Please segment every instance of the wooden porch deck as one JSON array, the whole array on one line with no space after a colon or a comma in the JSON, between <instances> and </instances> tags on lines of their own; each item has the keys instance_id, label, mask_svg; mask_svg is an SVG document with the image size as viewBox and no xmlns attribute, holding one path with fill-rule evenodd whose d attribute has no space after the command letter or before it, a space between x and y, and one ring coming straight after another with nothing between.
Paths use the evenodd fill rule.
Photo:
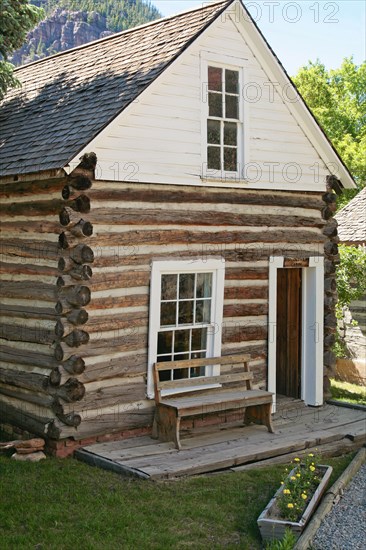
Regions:
<instances>
[{"instance_id":1,"label":"wooden porch deck","mask_svg":"<svg viewBox=\"0 0 366 550\"><path fill-rule=\"evenodd\" d=\"M301 401L279 399L278 410L274 417L275 434L270 434L264 426L253 425L245 427L239 423L199 428L182 433L182 450L176 450L173 443L159 443L148 436L144 436L113 442L96 444L79 449L75 454L77 458L90 464L126 475L155 480L207 473L227 469L238 470L250 466L264 464L269 461L286 462L294 452L301 455L301 451L317 448L320 453L337 454L363 446L366 441L366 412L327 404L319 408L306 407Z\"/></svg>"}]
</instances>

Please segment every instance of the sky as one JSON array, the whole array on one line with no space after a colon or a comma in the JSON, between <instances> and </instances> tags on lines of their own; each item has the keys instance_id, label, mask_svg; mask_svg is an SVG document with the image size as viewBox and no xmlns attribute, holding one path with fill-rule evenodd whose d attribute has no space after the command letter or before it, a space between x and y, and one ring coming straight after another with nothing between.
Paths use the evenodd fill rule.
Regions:
<instances>
[{"instance_id":1,"label":"sky","mask_svg":"<svg viewBox=\"0 0 366 550\"><path fill-rule=\"evenodd\" d=\"M295 1L271 0L243 0L246 6L265 37L287 71L291 76L295 75L299 68L307 64L309 60L314 61L318 58L329 69L334 69L340 66L344 58L353 56L354 62L358 64L362 63L366 57L366 0L360 0L299 0ZM164 17L208 3L201 0L151 0Z\"/></svg>"}]
</instances>

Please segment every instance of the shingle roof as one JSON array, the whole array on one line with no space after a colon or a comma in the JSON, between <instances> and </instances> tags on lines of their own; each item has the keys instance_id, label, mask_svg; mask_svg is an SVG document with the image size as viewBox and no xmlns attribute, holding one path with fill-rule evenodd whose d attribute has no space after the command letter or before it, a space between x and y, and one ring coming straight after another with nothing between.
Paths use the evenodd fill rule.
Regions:
<instances>
[{"instance_id":1,"label":"shingle roof","mask_svg":"<svg viewBox=\"0 0 366 550\"><path fill-rule=\"evenodd\" d=\"M65 166L72 158L151 83L178 56L187 48L190 44L233 0L222 0L197 10L193 10L144 25L69 51L41 60L16 70L16 76L22 83L22 88L11 90L3 101L0 112L0 175L7 175L55 169Z\"/></svg>"},{"instance_id":2,"label":"shingle roof","mask_svg":"<svg viewBox=\"0 0 366 550\"><path fill-rule=\"evenodd\" d=\"M341 242L354 243L366 243L366 188L364 188L346 206L337 213L335 217L338 223L338 233Z\"/></svg>"}]
</instances>

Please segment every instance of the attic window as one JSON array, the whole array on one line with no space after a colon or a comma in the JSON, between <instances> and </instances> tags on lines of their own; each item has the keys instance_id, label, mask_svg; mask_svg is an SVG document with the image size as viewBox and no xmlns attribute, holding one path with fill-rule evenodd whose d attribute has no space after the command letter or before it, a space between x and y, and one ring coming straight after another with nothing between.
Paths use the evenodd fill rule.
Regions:
<instances>
[{"instance_id":1,"label":"attic window","mask_svg":"<svg viewBox=\"0 0 366 550\"><path fill-rule=\"evenodd\" d=\"M207 169L228 172L238 172L238 140L240 116L239 109L239 71L220 67L208 66L208 108L207 131Z\"/></svg>"}]
</instances>

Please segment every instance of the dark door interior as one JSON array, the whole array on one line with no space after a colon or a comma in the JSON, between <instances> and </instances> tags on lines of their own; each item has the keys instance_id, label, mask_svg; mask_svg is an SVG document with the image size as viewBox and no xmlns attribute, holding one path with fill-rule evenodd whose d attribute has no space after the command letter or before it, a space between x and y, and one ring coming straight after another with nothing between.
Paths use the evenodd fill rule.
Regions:
<instances>
[{"instance_id":1,"label":"dark door interior","mask_svg":"<svg viewBox=\"0 0 366 550\"><path fill-rule=\"evenodd\" d=\"M288 269L279 269L277 272L277 346L276 369L276 381L277 393L281 395L297 398L301 398L301 321L302 317L301 306L301 281L302 269L290 268Z\"/></svg>"}]
</instances>

